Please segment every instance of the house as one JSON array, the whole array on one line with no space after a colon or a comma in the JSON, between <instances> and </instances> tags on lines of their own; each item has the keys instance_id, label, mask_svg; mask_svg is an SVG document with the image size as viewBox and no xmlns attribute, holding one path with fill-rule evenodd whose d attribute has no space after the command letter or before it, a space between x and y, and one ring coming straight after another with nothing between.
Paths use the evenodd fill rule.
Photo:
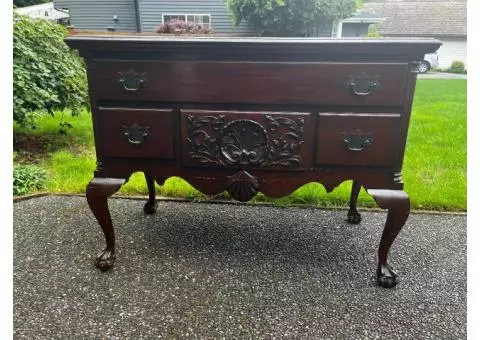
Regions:
<instances>
[{"instance_id":1,"label":"house","mask_svg":"<svg viewBox=\"0 0 480 340\"><path fill-rule=\"evenodd\" d=\"M365 10L361 9L353 16L340 21L339 24L339 31L334 37L360 37L367 36L370 25L374 24L378 24L384 21L384 18L378 16Z\"/></svg>"},{"instance_id":2,"label":"house","mask_svg":"<svg viewBox=\"0 0 480 340\"><path fill-rule=\"evenodd\" d=\"M45 3L36 5L19 8L14 9L14 11L20 14L28 16L32 18L40 18L49 20L54 21L58 23L67 25L69 22L69 16L68 12L55 9L53 2L48 2L50 3Z\"/></svg>"},{"instance_id":3,"label":"house","mask_svg":"<svg viewBox=\"0 0 480 340\"><path fill-rule=\"evenodd\" d=\"M171 19L178 19L211 27L218 34L236 36L251 36L255 34L253 27L244 22L237 26L233 26L228 8L224 0L54 0L55 8L69 11L71 24L80 30L101 31L106 30L124 32L153 32L157 26ZM317 36L327 37L358 36L366 35L370 24L379 22L380 19L368 13L359 13L354 17L345 21L337 20L323 24L318 30Z\"/></svg>"},{"instance_id":4,"label":"house","mask_svg":"<svg viewBox=\"0 0 480 340\"><path fill-rule=\"evenodd\" d=\"M252 35L255 31L245 23L241 23L237 28L233 26L227 6L223 0L54 0L55 8L69 9L71 25L80 30L101 31L109 30L123 32L153 32L157 26L171 19L181 19L188 22L192 22L211 27L217 33L238 36Z\"/></svg>"},{"instance_id":5,"label":"house","mask_svg":"<svg viewBox=\"0 0 480 340\"><path fill-rule=\"evenodd\" d=\"M362 10L368 12L377 17L384 18L382 22L378 24L378 30L380 34L386 37L408 36L409 37L432 37L442 41L443 44L437 52L439 57L439 63L441 68L448 68L453 60L458 60L463 61L467 67L467 0L455 0L451 1L437 0L365 0Z\"/></svg>"}]
</instances>

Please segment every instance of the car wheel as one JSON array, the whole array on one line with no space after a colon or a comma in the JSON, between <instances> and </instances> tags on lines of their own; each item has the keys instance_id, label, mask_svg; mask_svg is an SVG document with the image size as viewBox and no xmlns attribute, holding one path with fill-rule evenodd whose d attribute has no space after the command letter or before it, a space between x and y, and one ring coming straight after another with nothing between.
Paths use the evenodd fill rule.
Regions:
<instances>
[{"instance_id":1,"label":"car wheel","mask_svg":"<svg viewBox=\"0 0 480 340\"><path fill-rule=\"evenodd\" d=\"M418 72L421 73L425 73L429 71L430 69L430 64L426 61L421 61L418 66Z\"/></svg>"}]
</instances>

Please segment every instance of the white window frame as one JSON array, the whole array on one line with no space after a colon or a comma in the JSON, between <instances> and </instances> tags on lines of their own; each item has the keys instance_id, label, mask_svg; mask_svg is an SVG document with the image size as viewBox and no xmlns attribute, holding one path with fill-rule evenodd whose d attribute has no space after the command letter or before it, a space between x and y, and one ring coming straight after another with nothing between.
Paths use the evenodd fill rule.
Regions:
<instances>
[{"instance_id":1,"label":"white window frame","mask_svg":"<svg viewBox=\"0 0 480 340\"><path fill-rule=\"evenodd\" d=\"M165 22L165 16L173 16L184 17L183 21L188 22L187 19L188 16L192 16L197 17L195 16L204 17L208 17L208 25L207 23L203 23L203 19L201 23L195 23L193 24L198 24L202 26L202 27L205 26L210 28L212 27L211 20L211 14L201 13L162 13L162 24L166 23Z\"/></svg>"}]
</instances>

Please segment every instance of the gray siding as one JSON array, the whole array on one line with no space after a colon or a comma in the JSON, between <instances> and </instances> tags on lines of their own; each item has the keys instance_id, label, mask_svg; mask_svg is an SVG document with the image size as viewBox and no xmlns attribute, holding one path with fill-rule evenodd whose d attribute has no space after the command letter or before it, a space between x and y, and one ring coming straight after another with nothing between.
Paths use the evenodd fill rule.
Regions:
<instances>
[{"instance_id":1,"label":"gray siding","mask_svg":"<svg viewBox=\"0 0 480 340\"><path fill-rule=\"evenodd\" d=\"M344 23L342 29L342 37L362 37L367 36L368 32L368 28L370 24L360 23Z\"/></svg>"},{"instance_id":2,"label":"gray siding","mask_svg":"<svg viewBox=\"0 0 480 340\"><path fill-rule=\"evenodd\" d=\"M239 26L235 27L232 23L227 5L223 0L167 0L163 1L155 0L138 0L141 20L141 32L153 32L157 26L162 23L162 13L192 14L211 14L211 26L214 31L219 34L232 35L239 36L254 35L254 30L245 23L242 22Z\"/></svg>"},{"instance_id":3,"label":"gray siding","mask_svg":"<svg viewBox=\"0 0 480 340\"><path fill-rule=\"evenodd\" d=\"M133 32L137 32L137 26L135 13L134 0L54 0L54 6L57 8L64 8L69 10L70 18L70 24L81 30L107 31L107 27L116 27L116 31ZM112 19L115 14L119 19L116 25Z\"/></svg>"},{"instance_id":4,"label":"gray siding","mask_svg":"<svg viewBox=\"0 0 480 340\"><path fill-rule=\"evenodd\" d=\"M451 66L452 61L458 60L464 62L466 69L467 67L467 37L458 38L454 37L438 37L434 37L442 41L442 45L437 52L439 59L439 66L442 68L447 68Z\"/></svg>"},{"instance_id":5,"label":"gray siding","mask_svg":"<svg viewBox=\"0 0 480 340\"><path fill-rule=\"evenodd\" d=\"M243 21L239 26L233 26L228 8L224 0L137 0L140 20L138 24L141 32L154 32L155 28L162 23L162 15L167 13L174 14L211 14L211 27L218 35L245 36L255 36L255 29ZM108 27L115 27L118 32L137 32L137 26L135 0L54 0L54 7L62 9L69 9L70 23L81 30L106 31ZM317 37L332 37L332 22L325 22L318 26ZM112 20L114 15L119 16L117 24Z\"/></svg>"}]
</instances>

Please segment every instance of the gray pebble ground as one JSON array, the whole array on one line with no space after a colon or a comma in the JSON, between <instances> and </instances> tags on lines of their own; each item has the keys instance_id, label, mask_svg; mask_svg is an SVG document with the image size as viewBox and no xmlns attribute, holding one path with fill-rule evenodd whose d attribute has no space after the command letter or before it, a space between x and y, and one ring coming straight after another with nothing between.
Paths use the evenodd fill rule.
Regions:
<instances>
[{"instance_id":1,"label":"gray pebble ground","mask_svg":"<svg viewBox=\"0 0 480 340\"><path fill-rule=\"evenodd\" d=\"M393 247L390 262L398 271L402 280L397 288L388 291L374 286L376 251L386 214L382 212L363 212L364 219L359 226L345 223L346 211L220 204L160 202L156 215L146 216L142 212L143 200L109 199L117 237L117 263L112 271L103 274L93 266L93 257L104 245L103 236L83 197L46 196L14 203L14 338L19 339L260 339L466 339L467 294L466 265L466 216L412 214Z\"/></svg>"}]
</instances>

